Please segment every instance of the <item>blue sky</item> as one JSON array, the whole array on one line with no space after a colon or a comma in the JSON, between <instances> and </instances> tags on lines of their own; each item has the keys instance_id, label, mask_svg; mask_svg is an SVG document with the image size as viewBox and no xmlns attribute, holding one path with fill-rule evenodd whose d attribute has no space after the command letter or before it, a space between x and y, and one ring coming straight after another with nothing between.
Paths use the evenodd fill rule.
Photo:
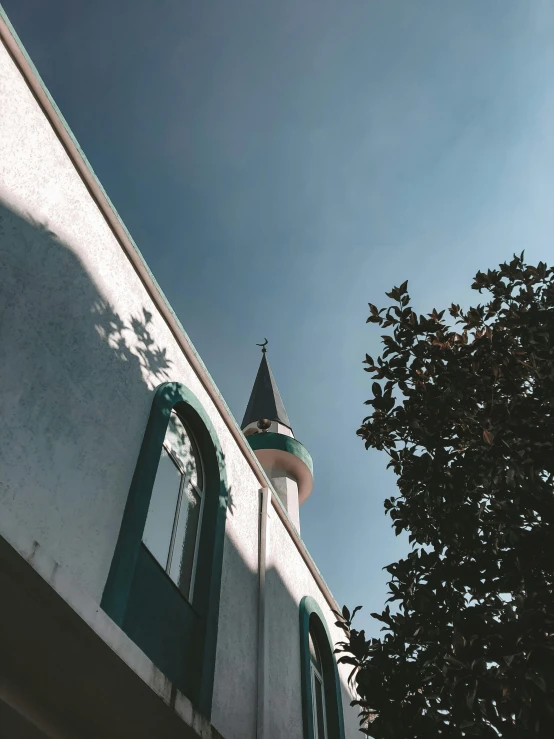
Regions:
<instances>
[{"instance_id":1,"label":"blue sky","mask_svg":"<svg viewBox=\"0 0 554 739\"><path fill-rule=\"evenodd\" d=\"M255 343L269 337L269 358L296 435L313 454L315 491L301 510L302 536L339 603L365 604L359 622L378 632L368 612L382 609L387 583L382 567L407 552L406 540L393 534L381 502L395 491L395 478L385 470L387 460L380 452L366 452L355 433L363 417L371 382L361 363L366 351L375 357L380 351L379 329L365 324L368 301L385 306L384 291L406 279L417 312L479 301L470 288L472 276L525 249L529 261L553 261L554 205L554 0L131 0L1 0L4 7L40 73L236 417L241 420L261 357Z\"/></svg>"}]
</instances>

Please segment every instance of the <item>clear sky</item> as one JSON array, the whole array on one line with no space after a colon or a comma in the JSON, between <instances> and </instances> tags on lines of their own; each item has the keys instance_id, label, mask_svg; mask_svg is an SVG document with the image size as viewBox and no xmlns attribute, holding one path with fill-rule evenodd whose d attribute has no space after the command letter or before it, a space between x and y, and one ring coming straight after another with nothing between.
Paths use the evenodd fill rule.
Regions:
<instances>
[{"instance_id":1,"label":"clear sky","mask_svg":"<svg viewBox=\"0 0 554 739\"><path fill-rule=\"evenodd\" d=\"M529 260L554 263L554 0L94 0L0 0L58 105L237 419L241 420L261 357L255 343L269 337L268 356L296 435L313 454L315 491L301 510L302 536L339 603L366 605L359 623L377 631L368 611L381 610L387 593L384 566L408 551L405 538L396 539L383 512L382 500L396 491L383 454L365 451L355 432L364 416L371 382L361 363L365 353L379 354L379 330L366 323L368 301L385 306L384 292L407 278L417 312L480 300L470 289L472 276L525 249Z\"/></svg>"}]
</instances>

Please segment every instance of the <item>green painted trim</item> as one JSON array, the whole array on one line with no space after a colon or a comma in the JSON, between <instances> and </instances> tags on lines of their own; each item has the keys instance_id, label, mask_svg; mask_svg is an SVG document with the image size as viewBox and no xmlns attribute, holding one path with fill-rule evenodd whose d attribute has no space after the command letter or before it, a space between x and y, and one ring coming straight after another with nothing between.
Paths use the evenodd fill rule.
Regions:
<instances>
[{"instance_id":1,"label":"green painted trim","mask_svg":"<svg viewBox=\"0 0 554 739\"><path fill-rule=\"evenodd\" d=\"M200 669L198 679L196 701L199 711L210 719L214 680L226 513L229 492L226 476L224 455L212 422L200 402L190 390L179 383L167 382L159 386L156 391L131 485L110 570L100 605L121 628L124 619L163 443L172 409L181 407L186 421L196 438L202 453L206 476L206 499L200 539L193 606L201 616L202 629L195 648Z\"/></svg>"},{"instance_id":2,"label":"green painted trim","mask_svg":"<svg viewBox=\"0 0 554 739\"><path fill-rule=\"evenodd\" d=\"M246 438L250 446L253 450L270 449L274 449L289 452L303 462L309 470L313 477L313 463L312 458L307 449L298 441L292 437L282 434L273 432L263 433L251 434Z\"/></svg>"},{"instance_id":3,"label":"green painted trim","mask_svg":"<svg viewBox=\"0 0 554 739\"><path fill-rule=\"evenodd\" d=\"M300 632L302 707L304 734L304 739L314 739L313 710L313 698L311 689L309 635L310 629L318 642L322 661L328 739L344 739L344 728L342 698L338 670L333 650L332 642L325 618L317 602L310 596L304 596L300 604L299 612L300 620Z\"/></svg>"}]
</instances>

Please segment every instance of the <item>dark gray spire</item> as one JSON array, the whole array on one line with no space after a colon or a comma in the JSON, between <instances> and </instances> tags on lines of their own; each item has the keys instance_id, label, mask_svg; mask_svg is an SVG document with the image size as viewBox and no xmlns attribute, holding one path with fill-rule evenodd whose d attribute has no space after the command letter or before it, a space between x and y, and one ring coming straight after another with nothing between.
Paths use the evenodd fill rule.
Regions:
<instances>
[{"instance_id":1,"label":"dark gray spire","mask_svg":"<svg viewBox=\"0 0 554 739\"><path fill-rule=\"evenodd\" d=\"M243 429L249 424L263 419L267 419L278 422L290 428L290 423L282 400L270 367L267 361L264 347L261 361L241 427Z\"/></svg>"}]
</instances>

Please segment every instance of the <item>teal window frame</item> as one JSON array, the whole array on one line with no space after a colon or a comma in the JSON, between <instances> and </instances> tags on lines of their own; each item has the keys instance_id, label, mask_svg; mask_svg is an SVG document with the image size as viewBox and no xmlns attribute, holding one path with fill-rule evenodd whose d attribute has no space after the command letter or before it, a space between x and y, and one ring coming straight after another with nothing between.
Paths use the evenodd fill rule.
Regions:
<instances>
[{"instance_id":1,"label":"teal window frame","mask_svg":"<svg viewBox=\"0 0 554 739\"><path fill-rule=\"evenodd\" d=\"M184 384L167 382L160 385L155 391L149 417L126 503L117 543L101 601L101 607L121 629L131 634L129 619L138 572L147 551L142 539L154 483L171 412L175 410L190 428L197 442L204 466L205 482L205 505L200 533L194 597L190 609L194 619L194 634L191 638L193 684L186 689L179 685L207 719L211 716L219 610L226 514L229 492L226 476L223 451L212 423L198 398ZM155 633L144 636L149 649L142 647L155 664L157 651L156 640L159 636ZM150 577L170 579L161 567L158 575L150 562ZM148 602L148 592L141 595ZM179 615L174 612L173 617L178 619Z\"/></svg>"},{"instance_id":2,"label":"teal window frame","mask_svg":"<svg viewBox=\"0 0 554 739\"><path fill-rule=\"evenodd\" d=\"M341 688L337 665L334 654L330 635L324 615L315 599L310 596L304 596L300 604L299 612L300 618L300 639L302 695L303 733L304 739L315 739L312 686L311 681L311 661L309 641L310 632L319 650L322 665L327 739L344 739L344 726Z\"/></svg>"}]
</instances>

